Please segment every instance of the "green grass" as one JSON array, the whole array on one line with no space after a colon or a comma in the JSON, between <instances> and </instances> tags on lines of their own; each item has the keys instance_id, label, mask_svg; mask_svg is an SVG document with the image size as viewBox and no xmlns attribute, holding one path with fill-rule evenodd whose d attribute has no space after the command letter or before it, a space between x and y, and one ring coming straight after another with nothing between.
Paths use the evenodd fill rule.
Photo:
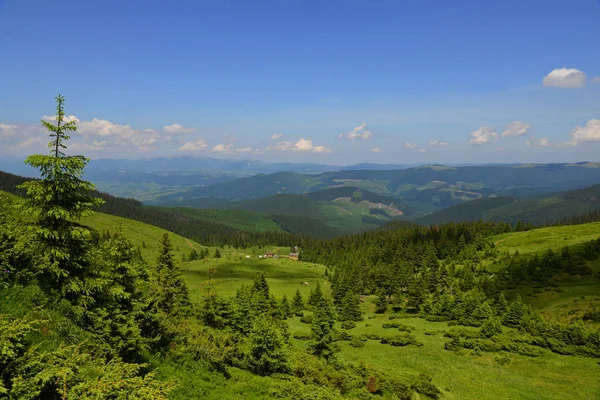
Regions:
<instances>
[{"instance_id":1,"label":"green grass","mask_svg":"<svg viewBox=\"0 0 600 400\"><path fill-rule=\"evenodd\" d=\"M341 351L337 355L342 360L367 364L391 374L400 375L427 373L433 377L433 383L444 392L441 399L594 399L600 392L600 382L597 378L600 368L597 359L558 355L544 350L541 356L533 358L514 354L507 354L511 361L507 366L495 363L493 353L484 353L480 356L471 355L467 350L457 353L444 350L443 330L451 329L446 323L430 322L417 318L393 320L417 328L413 333L423 346L392 347L370 339L363 348L350 347L348 342L339 342ZM329 292L329 283L324 276L325 268L320 265L291 261L284 258L260 260L256 256L270 250L287 255L288 248L267 247L242 250L227 248L221 250L222 259L181 263L193 299L200 300L206 284L208 266L216 267L215 284L218 293L231 297L242 284L250 284L257 275L265 273L271 291L279 301L285 293L290 300L298 288L306 299L318 280L325 292ZM173 398L192 398L196 396L213 396L205 398L266 398L274 381L231 369L232 378L215 387L211 382L218 377L206 372L181 375L182 385ZM573 309L587 307L600 302L597 292L597 282L591 277L563 277L557 290L545 290L530 297L526 289L520 289L525 300L549 316L559 316L571 313ZM599 223L567 227L546 228L533 231L503 235L494 238L501 250L537 251L573 244L600 237ZM353 335L363 333L396 334L396 329L382 329L389 315L373 315L372 297L360 305L368 317L348 332ZM163 231L145 224L124 220L124 233L136 244L146 241L148 252L158 241ZM83 222L102 230L119 224L120 218L97 214ZM310 326L302 323L296 317L289 320L291 334L298 332L309 333ZM164 364L159 370L159 377L177 373L177 369ZM175 246L189 245L186 239L171 235ZM292 339L297 349L305 349L308 342ZM425 335L425 331L441 331L434 335ZM600 265L592 264L596 271Z\"/></svg>"},{"instance_id":2,"label":"green grass","mask_svg":"<svg viewBox=\"0 0 600 400\"><path fill-rule=\"evenodd\" d=\"M241 210L200 209L185 207L155 207L159 209L173 212L190 217L226 225L240 230L258 232L281 232L282 230L272 218L268 214Z\"/></svg>"},{"instance_id":3,"label":"green grass","mask_svg":"<svg viewBox=\"0 0 600 400\"><path fill-rule=\"evenodd\" d=\"M135 247L140 247L142 255L146 261L153 262L158 254L159 244L162 237L166 230L144 223L97 212L88 217L84 217L81 222L85 225L100 231L108 230L114 234L122 223L123 233L132 243ZM173 233L169 232L171 242L173 246L175 257L177 261L181 260L182 254L189 254L192 248L199 250L204 247L193 241Z\"/></svg>"},{"instance_id":4,"label":"green grass","mask_svg":"<svg viewBox=\"0 0 600 400\"><path fill-rule=\"evenodd\" d=\"M577 225L543 228L522 232L515 232L498 235L492 238L497 247L501 251L507 251L511 253L518 251L522 253L540 252L550 249L557 249L600 238L600 222Z\"/></svg>"},{"instance_id":5,"label":"green grass","mask_svg":"<svg viewBox=\"0 0 600 400\"><path fill-rule=\"evenodd\" d=\"M340 342L341 351L337 354L340 359L357 363L362 362L381 370L400 375L427 373L433 377L433 383L443 391L443 399L594 399L600 392L600 382L597 378L600 368L596 360L588 358L560 356L547 351L537 358L508 354L511 360L510 364L503 366L493 361L494 353L484 353L480 356L472 356L467 353L461 354L444 350L444 343L449 340L440 333L433 335L425 335L425 331L443 331L451 328L444 323L427 321L417 318L393 320L417 328L413 332L417 340L425 344L421 347L411 345L404 347L396 347L381 344L374 340L367 340L365 347L359 348L350 347L349 342ZM375 319L366 319L348 332L353 335L363 333L375 333L381 335L391 335L398 331L394 329L382 329L382 323L387 322L387 316L375 316ZM308 332L308 325L299 322L297 317L290 322L291 332Z\"/></svg>"},{"instance_id":6,"label":"green grass","mask_svg":"<svg viewBox=\"0 0 600 400\"><path fill-rule=\"evenodd\" d=\"M236 290L244 284L249 284L256 277L264 273L272 293L279 301L285 293L290 301L298 288L306 301L311 289L315 287L318 281L326 293L328 289L328 280L322 276L326 269L321 265L303 262L293 261L286 258L270 259L257 259L259 252L254 255L250 252L236 252L227 253L223 258L216 260L187 262L182 264L182 269L192 297L197 298L202 297L208 276L208 267L217 268L214 276L216 292L227 297L235 296ZM279 249L282 254L290 249ZM249 255L253 258L246 259L245 255ZM277 248L267 249L277 251ZM308 285L303 285L303 282L308 282Z\"/></svg>"}]
</instances>

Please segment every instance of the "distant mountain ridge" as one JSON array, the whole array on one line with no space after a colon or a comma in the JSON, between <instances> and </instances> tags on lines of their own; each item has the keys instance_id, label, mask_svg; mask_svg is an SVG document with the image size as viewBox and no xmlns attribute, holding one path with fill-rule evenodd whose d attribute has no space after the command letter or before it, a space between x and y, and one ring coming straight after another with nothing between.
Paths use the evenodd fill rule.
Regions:
<instances>
[{"instance_id":1,"label":"distant mountain ridge","mask_svg":"<svg viewBox=\"0 0 600 400\"><path fill-rule=\"evenodd\" d=\"M600 183L583 189L568 191L555 195L525 199L513 197L502 197L481 199L446 208L430 215L416 220L415 222L426 225L439 224L455 221L471 221L480 219L515 223L519 221L537 225L547 224L581 215L600 211Z\"/></svg>"},{"instance_id":2,"label":"distant mountain ridge","mask_svg":"<svg viewBox=\"0 0 600 400\"><path fill-rule=\"evenodd\" d=\"M431 165L392 170L354 170L332 171L319 174L302 174L295 172L280 172L266 175L262 174L201 187L191 188L158 196L150 203L162 205L171 204L175 201L185 204L201 198L215 198L232 201L241 201L263 198L279 194L305 194L343 187L355 187L400 201L407 208L415 211L404 213L417 217L451 206L472 200L494 197L531 197L586 187L600 182L600 163L579 163L577 164L538 164L495 166L477 166L455 167L440 165Z\"/></svg>"}]
</instances>

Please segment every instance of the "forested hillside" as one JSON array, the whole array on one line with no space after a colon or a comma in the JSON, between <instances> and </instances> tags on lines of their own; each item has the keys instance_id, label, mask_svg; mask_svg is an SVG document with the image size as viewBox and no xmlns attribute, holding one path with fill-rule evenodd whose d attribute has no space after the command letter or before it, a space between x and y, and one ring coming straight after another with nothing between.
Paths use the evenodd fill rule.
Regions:
<instances>
[{"instance_id":1,"label":"forested hillside","mask_svg":"<svg viewBox=\"0 0 600 400\"><path fill-rule=\"evenodd\" d=\"M519 221L530 224L539 225L551 224L579 216L589 222L592 214L600 210L600 184L589 187L565 192L548 197L541 197L526 199L521 199L513 197L504 197L481 199L450 207L416 220L416 222L426 225L433 224L438 224L455 221L472 221L477 220L502 221L515 224Z\"/></svg>"}]
</instances>

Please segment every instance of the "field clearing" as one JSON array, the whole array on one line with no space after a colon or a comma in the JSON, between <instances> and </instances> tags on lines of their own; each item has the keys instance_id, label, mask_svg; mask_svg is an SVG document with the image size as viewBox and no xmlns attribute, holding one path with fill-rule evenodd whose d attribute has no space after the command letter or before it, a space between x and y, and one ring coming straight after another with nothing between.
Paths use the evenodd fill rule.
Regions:
<instances>
[{"instance_id":1,"label":"field clearing","mask_svg":"<svg viewBox=\"0 0 600 400\"><path fill-rule=\"evenodd\" d=\"M541 252L550 249L554 250L600 238L600 222L591 223L578 225L541 228L523 232L515 232L498 235L491 238L496 245L499 251L503 251L524 253Z\"/></svg>"},{"instance_id":2,"label":"field clearing","mask_svg":"<svg viewBox=\"0 0 600 400\"><path fill-rule=\"evenodd\" d=\"M417 340L425 344L421 347L411 345L403 347L394 347L375 340L368 340L363 348L353 348L347 341L339 342L341 350L337 356L342 360L366 364L389 373L401 375L427 373L433 377L433 383L443 391L442 399L595 399L600 397L600 382L597 378L600 368L596 360L582 357L562 356L546 351L538 357L529 357L506 353L511 361L508 365L500 365L494 361L494 353L484 353L480 356L473 356L466 350L461 353L444 350L444 342L451 340L443 337L443 331L453 328L442 322L429 322L419 318L405 318L392 321L415 327L413 333ZM372 333L383 335L390 335L397 333L397 329L383 329L382 324L389 321L387 315L379 315L369 314L364 321L357 323L356 328L347 331L351 334ZM296 332L309 333L309 326L300 322L298 317L290 319L290 330L292 335ZM425 335L426 331L439 331L434 335ZM295 340L301 348L306 342ZM461 329L477 329L471 328L461 327Z\"/></svg>"},{"instance_id":3,"label":"field clearing","mask_svg":"<svg viewBox=\"0 0 600 400\"><path fill-rule=\"evenodd\" d=\"M237 290L244 284L251 284L254 278L264 273L272 294L280 301L285 293L290 301L298 288L306 301L310 292L316 285L318 281L326 294L328 290L328 280L323 277L326 268L322 265L303 262L293 261L286 258L270 259L258 259L255 255L248 259L243 256L230 256L218 260L212 259L205 261L197 261L182 263L181 267L192 297L198 300L203 295L208 277L208 268L213 267L217 270L214 276L216 293L228 297L235 296ZM309 285L303 285L306 281Z\"/></svg>"}]
</instances>

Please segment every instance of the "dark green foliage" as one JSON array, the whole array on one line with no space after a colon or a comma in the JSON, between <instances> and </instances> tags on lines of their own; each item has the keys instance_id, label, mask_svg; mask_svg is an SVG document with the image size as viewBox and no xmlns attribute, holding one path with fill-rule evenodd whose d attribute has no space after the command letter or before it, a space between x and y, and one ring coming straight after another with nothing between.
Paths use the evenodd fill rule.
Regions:
<instances>
[{"instance_id":1,"label":"dark green foliage","mask_svg":"<svg viewBox=\"0 0 600 400\"><path fill-rule=\"evenodd\" d=\"M251 334L251 343L249 357L249 361L252 368L258 375L269 375L275 373L286 373L290 371L287 350L287 346L283 336L275 324L270 320L260 317L255 322Z\"/></svg>"},{"instance_id":2,"label":"dark green foliage","mask_svg":"<svg viewBox=\"0 0 600 400\"><path fill-rule=\"evenodd\" d=\"M307 304L309 306L313 309L318 308L320 308L326 301L323 294L319 281L317 281L317 284L314 290L311 289L311 290Z\"/></svg>"},{"instance_id":3,"label":"dark green foliage","mask_svg":"<svg viewBox=\"0 0 600 400\"><path fill-rule=\"evenodd\" d=\"M495 317L490 317L484 321L481 327L480 332L481 336L486 338L490 338L496 335L502 334L502 327L501 323L499 319Z\"/></svg>"},{"instance_id":4,"label":"dark green foliage","mask_svg":"<svg viewBox=\"0 0 600 400\"><path fill-rule=\"evenodd\" d=\"M333 341L333 327L335 323L335 319L332 304L327 300L322 300L321 304L315 309L313 321L311 328L314 341L311 345L311 348L314 354L319 357L329 358L333 355L334 349L331 345Z\"/></svg>"},{"instance_id":5,"label":"dark green foliage","mask_svg":"<svg viewBox=\"0 0 600 400\"><path fill-rule=\"evenodd\" d=\"M521 321L525 313L525 306L520 296L518 295L515 301L511 302L508 308L506 313L503 318L502 323L505 325L512 327L518 327L521 323Z\"/></svg>"},{"instance_id":6,"label":"dark green foliage","mask_svg":"<svg viewBox=\"0 0 600 400\"><path fill-rule=\"evenodd\" d=\"M297 315L302 313L304 309L304 302L301 294L298 288L297 290L294 297L292 301L291 308L292 312Z\"/></svg>"},{"instance_id":7,"label":"dark green foliage","mask_svg":"<svg viewBox=\"0 0 600 400\"><path fill-rule=\"evenodd\" d=\"M345 321L341 323L341 328L347 330L352 329L356 327L356 323L353 321Z\"/></svg>"},{"instance_id":8,"label":"dark green foliage","mask_svg":"<svg viewBox=\"0 0 600 400\"><path fill-rule=\"evenodd\" d=\"M360 305L359 296L349 291L348 290L342 299L339 307L338 318L341 321L362 321L363 317L359 307Z\"/></svg>"},{"instance_id":9,"label":"dark green foliage","mask_svg":"<svg viewBox=\"0 0 600 400\"><path fill-rule=\"evenodd\" d=\"M287 318L291 316L292 312L292 308L289 302L288 301L287 297L284 293L282 300L281 306L280 308L281 314L283 318Z\"/></svg>"},{"instance_id":10,"label":"dark green foliage","mask_svg":"<svg viewBox=\"0 0 600 400\"><path fill-rule=\"evenodd\" d=\"M385 336L381 338L380 342L383 344L389 344L393 346L406 346L412 344L419 344L416 340L415 336L407 332L402 332L402 333L389 336Z\"/></svg>"},{"instance_id":11,"label":"dark green foliage","mask_svg":"<svg viewBox=\"0 0 600 400\"><path fill-rule=\"evenodd\" d=\"M387 309L388 305L388 303L387 296L382 293L380 293L377 298L375 302L376 309L375 310L376 313L385 313Z\"/></svg>"},{"instance_id":12,"label":"dark green foliage","mask_svg":"<svg viewBox=\"0 0 600 400\"><path fill-rule=\"evenodd\" d=\"M221 255L219 250L218 247L215 251L215 252L213 257L217 259L221 258Z\"/></svg>"},{"instance_id":13,"label":"dark green foliage","mask_svg":"<svg viewBox=\"0 0 600 400\"><path fill-rule=\"evenodd\" d=\"M49 144L51 155L33 155L26 158L26 163L40 170L41 180L25 182L19 187L26 191L28 196L22 212L31 217L33 221L29 228L36 254L33 273L37 275L48 290L56 290L72 302L88 302L87 295L90 291L89 282L85 277L85 272L89 265L89 255L91 233L90 229L75 222L82 217L90 214L93 207L101 205L103 201L88 194L95 186L81 179L85 165L89 160L81 155L67 156L63 152L66 148L65 142L70 138L66 133L76 131L76 121L65 122L64 105L64 97L59 95L56 99L57 105L56 125L42 120L43 125L50 133L52 140Z\"/></svg>"},{"instance_id":14,"label":"dark green foliage","mask_svg":"<svg viewBox=\"0 0 600 400\"><path fill-rule=\"evenodd\" d=\"M190 306L187 287L181 276L181 273L175 262L172 252L172 246L168 235L166 232L162 238L158 257L156 263L154 280L155 284L153 289L155 298L159 308L164 312L171 315L185 314Z\"/></svg>"}]
</instances>

